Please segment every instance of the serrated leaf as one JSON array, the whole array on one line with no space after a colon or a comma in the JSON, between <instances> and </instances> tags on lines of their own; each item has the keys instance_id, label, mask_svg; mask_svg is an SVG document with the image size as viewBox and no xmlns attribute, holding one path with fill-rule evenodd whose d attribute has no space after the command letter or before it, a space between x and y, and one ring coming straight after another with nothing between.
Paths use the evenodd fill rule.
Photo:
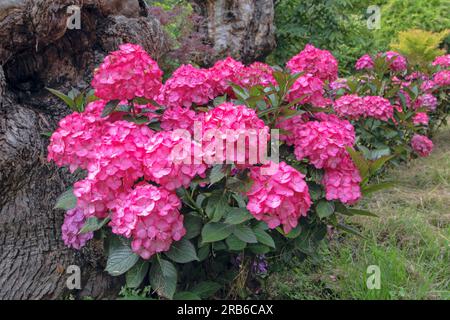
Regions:
<instances>
[{"instance_id":1,"label":"serrated leaf","mask_svg":"<svg viewBox=\"0 0 450 320\"><path fill-rule=\"evenodd\" d=\"M59 196L54 207L54 209L60 209L69 210L75 208L77 203L77 199L73 193L73 188L71 187Z\"/></svg>"},{"instance_id":2,"label":"serrated leaf","mask_svg":"<svg viewBox=\"0 0 450 320\"><path fill-rule=\"evenodd\" d=\"M149 267L149 262L141 259L139 259L137 263L126 273L126 283L127 287L131 288L135 288L139 287L148 271Z\"/></svg>"},{"instance_id":3,"label":"serrated leaf","mask_svg":"<svg viewBox=\"0 0 450 320\"><path fill-rule=\"evenodd\" d=\"M188 240L184 238L172 244L171 249L164 254L168 257L173 261L179 263L187 263L193 261L198 261L199 259L196 252L194 245Z\"/></svg>"},{"instance_id":4,"label":"serrated leaf","mask_svg":"<svg viewBox=\"0 0 450 320\"><path fill-rule=\"evenodd\" d=\"M256 243L258 242L255 234L251 228L247 226L241 224L239 225L235 225L233 229L233 234L239 239L247 243Z\"/></svg>"},{"instance_id":5,"label":"serrated leaf","mask_svg":"<svg viewBox=\"0 0 450 320\"><path fill-rule=\"evenodd\" d=\"M185 234L184 238L189 240L190 239L194 238L200 234L201 233L202 225L202 220L200 217L189 214L188 214L184 216L184 221L183 223L186 230L186 234Z\"/></svg>"},{"instance_id":6,"label":"serrated leaf","mask_svg":"<svg viewBox=\"0 0 450 320\"><path fill-rule=\"evenodd\" d=\"M170 262L161 258L159 259L155 259L150 269L149 278L151 286L160 296L170 299L172 299L176 290L177 280L177 272L175 266Z\"/></svg>"},{"instance_id":7,"label":"serrated leaf","mask_svg":"<svg viewBox=\"0 0 450 320\"><path fill-rule=\"evenodd\" d=\"M209 298L210 297L214 295L221 287L221 285L215 282L211 281L203 281L196 285L191 291L192 292L196 294L203 299Z\"/></svg>"},{"instance_id":8,"label":"serrated leaf","mask_svg":"<svg viewBox=\"0 0 450 320\"><path fill-rule=\"evenodd\" d=\"M235 208L233 207L227 211L227 214L224 222L227 224L234 225L240 224L251 219L253 217L246 208Z\"/></svg>"},{"instance_id":9,"label":"serrated leaf","mask_svg":"<svg viewBox=\"0 0 450 320\"><path fill-rule=\"evenodd\" d=\"M88 218L82 228L80 229L79 234L83 234L85 233L92 232L96 231L100 229L110 221L110 218L108 217L103 219L99 219L95 217L92 217Z\"/></svg>"},{"instance_id":10,"label":"serrated leaf","mask_svg":"<svg viewBox=\"0 0 450 320\"><path fill-rule=\"evenodd\" d=\"M121 100L110 100L105 106L102 112L101 117L106 117L110 115L116 108L118 105L120 101Z\"/></svg>"},{"instance_id":11,"label":"serrated leaf","mask_svg":"<svg viewBox=\"0 0 450 320\"><path fill-rule=\"evenodd\" d=\"M107 263L105 271L106 271L113 276L118 276L125 273L133 267L140 257L132 251L129 242L119 240L111 241L111 244L109 248L108 257Z\"/></svg>"},{"instance_id":12,"label":"serrated leaf","mask_svg":"<svg viewBox=\"0 0 450 320\"><path fill-rule=\"evenodd\" d=\"M247 246L246 242L243 241L239 239L234 235L230 235L225 241L227 245L230 250L238 251L242 251Z\"/></svg>"},{"instance_id":13,"label":"serrated leaf","mask_svg":"<svg viewBox=\"0 0 450 320\"><path fill-rule=\"evenodd\" d=\"M256 229L253 229L255 235L258 242L273 248L275 248L275 243L272 237L265 231L259 228L254 228Z\"/></svg>"},{"instance_id":14,"label":"serrated leaf","mask_svg":"<svg viewBox=\"0 0 450 320\"><path fill-rule=\"evenodd\" d=\"M317 203L316 207L316 211L320 219L321 218L322 219L330 216L334 213L335 209L334 203L325 200L321 200Z\"/></svg>"},{"instance_id":15,"label":"serrated leaf","mask_svg":"<svg viewBox=\"0 0 450 320\"><path fill-rule=\"evenodd\" d=\"M202 237L202 242L205 243L220 241L228 237L232 232L232 228L230 225L222 223L218 223L210 222L204 226L201 233Z\"/></svg>"},{"instance_id":16,"label":"serrated leaf","mask_svg":"<svg viewBox=\"0 0 450 320\"><path fill-rule=\"evenodd\" d=\"M76 111L75 108L75 102L67 95L57 90L49 88L45 88L54 95L61 99L71 110Z\"/></svg>"}]
</instances>

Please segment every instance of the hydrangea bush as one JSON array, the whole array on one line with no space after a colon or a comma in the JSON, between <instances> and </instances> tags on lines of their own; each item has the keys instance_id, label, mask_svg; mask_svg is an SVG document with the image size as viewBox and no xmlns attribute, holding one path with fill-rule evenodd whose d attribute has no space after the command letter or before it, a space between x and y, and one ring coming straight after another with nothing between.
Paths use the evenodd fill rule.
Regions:
<instances>
[{"instance_id":1,"label":"hydrangea bush","mask_svg":"<svg viewBox=\"0 0 450 320\"><path fill-rule=\"evenodd\" d=\"M285 70L258 62L247 66L229 57L206 70L183 64L164 84L158 64L138 45L126 44L109 55L95 72L92 84L94 94L73 96L51 90L76 111L60 121L48 148L48 159L75 172L81 171L83 178L59 198L56 207L68 210L62 229L64 244L78 250L93 238L103 240L108 258L106 270L113 276L125 274L127 288L137 288L148 281L154 293L165 298L206 298L222 288L229 288L241 283L240 298L248 279L268 270L264 255L276 254L288 259L293 255L315 255L318 243L325 238L328 226L358 233L343 221L345 216L374 214L353 207L363 196L384 186L369 184L371 177L396 155L403 155L408 145L421 157L431 153L432 143L426 136L430 131L430 123L443 118L440 102L448 85L448 58L436 59L438 71L433 77L417 73L407 75L407 61L394 51L372 57L366 55L357 62L358 74L349 79L338 79L338 62L329 52L309 46L288 62ZM247 266L246 273L239 271Z\"/></svg>"}]
</instances>

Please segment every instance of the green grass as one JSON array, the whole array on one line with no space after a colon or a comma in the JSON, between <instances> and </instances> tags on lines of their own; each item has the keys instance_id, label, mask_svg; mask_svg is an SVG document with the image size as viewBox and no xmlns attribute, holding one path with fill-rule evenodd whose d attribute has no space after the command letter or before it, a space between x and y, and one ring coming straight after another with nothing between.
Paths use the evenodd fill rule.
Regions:
<instances>
[{"instance_id":1,"label":"green grass","mask_svg":"<svg viewBox=\"0 0 450 320\"><path fill-rule=\"evenodd\" d=\"M395 188L374 194L370 199L366 199L362 206L377 214L380 218L355 218L346 220L357 227L367 239L345 234L335 234L330 244L323 244L321 261L313 263L309 261L303 262L293 261L286 266L273 262L271 275L265 280L265 290L268 294L268 298L279 299L450 299L450 170L450 129L446 128L434 138L435 150L430 157L416 160L389 172L388 178L399 182ZM368 265L379 265L381 272L381 289L369 290L366 285Z\"/></svg>"}]
</instances>

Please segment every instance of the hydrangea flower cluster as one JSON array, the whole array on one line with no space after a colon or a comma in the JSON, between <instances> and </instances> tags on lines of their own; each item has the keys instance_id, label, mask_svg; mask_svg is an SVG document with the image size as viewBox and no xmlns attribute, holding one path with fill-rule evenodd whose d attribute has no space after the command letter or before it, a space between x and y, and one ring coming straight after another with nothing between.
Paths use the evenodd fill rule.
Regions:
<instances>
[{"instance_id":1,"label":"hydrangea flower cluster","mask_svg":"<svg viewBox=\"0 0 450 320\"><path fill-rule=\"evenodd\" d=\"M431 112L436 110L437 104L438 103L437 99L434 95L427 93L425 93L417 98L414 104L414 108L417 109L422 108L426 108Z\"/></svg>"},{"instance_id":2,"label":"hydrangea flower cluster","mask_svg":"<svg viewBox=\"0 0 450 320\"><path fill-rule=\"evenodd\" d=\"M377 96L360 97L354 94L352 95L345 95L335 100L333 107L337 114L341 117L357 120L362 117L366 118L369 117L385 121L387 121L393 117L394 108L387 99Z\"/></svg>"},{"instance_id":3,"label":"hydrangea flower cluster","mask_svg":"<svg viewBox=\"0 0 450 320\"><path fill-rule=\"evenodd\" d=\"M201 115L198 114L193 110L189 108L176 106L177 107L170 107L165 110L161 118L160 125L163 130L170 131L178 129L183 129L188 130L191 134L193 131L195 121L201 121Z\"/></svg>"},{"instance_id":4,"label":"hydrangea flower cluster","mask_svg":"<svg viewBox=\"0 0 450 320\"><path fill-rule=\"evenodd\" d=\"M233 92L231 88L230 83L236 82L235 75L241 70L245 68L245 67L242 63L237 61L230 57L225 58L227 59L220 60L214 64L214 66L209 69L209 79L210 79L216 95L217 97L226 93L232 95Z\"/></svg>"},{"instance_id":5,"label":"hydrangea flower cluster","mask_svg":"<svg viewBox=\"0 0 450 320\"><path fill-rule=\"evenodd\" d=\"M374 67L374 63L370 55L366 54L364 55L358 59L355 65L356 70L371 69L375 68Z\"/></svg>"},{"instance_id":6,"label":"hydrangea flower cluster","mask_svg":"<svg viewBox=\"0 0 450 320\"><path fill-rule=\"evenodd\" d=\"M296 227L301 216L306 216L311 205L311 201L307 185L304 179L305 176L282 161L278 164L270 162L263 167L278 166L277 170L271 174L262 174L261 167L253 167L250 172L250 177L254 182L250 190L247 194L249 200L246 207L257 220L265 221L271 229L275 228L281 224L285 233L289 233L292 229Z\"/></svg>"},{"instance_id":7,"label":"hydrangea flower cluster","mask_svg":"<svg viewBox=\"0 0 450 320\"><path fill-rule=\"evenodd\" d=\"M423 112L418 112L413 118L413 123L416 125L428 125L429 121L429 118L427 114Z\"/></svg>"},{"instance_id":8,"label":"hydrangea flower cluster","mask_svg":"<svg viewBox=\"0 0 450 320\"><path fill-rule=\"evenodd\" d=\"M235 105L232 103L224 103L219 105L205 114L203 122L203 138L204 146L203 150L205 159L207 163L211 163L236 162L240 165L256 164L248 160L259 162L259 149L266 146L269 135L269 129L261 119L259 119L255 111L242 105ZM245 144L245 149L239 147L239 141ZM227 150L231 143L234 150ZM217 139L227 139L226 143ZM239 153L245 151L245 154Z\"/></svg>"},{"instance_id":9,"label":"hydrangea flower cluster","mask_svg":"<svg viewBox=\"0 0 450 320\"><path fill-rule=\"evenodd\" d=\"M416 134L415 134L412 139L411 141L411 145L413 149L418 155L422 157L426 157L430 155L433 149L433 142L427 137L422 135Z\"/></svg>"},{"instance_id":10,"label":"hydrangea flower cluster","mask_svg":"<svg viewBox=\"0 0 450 320\"><path fill-rule=\"evenodd\" d=\"M95 72L92 85L95 89L96 96L105 100L129 100L135 97L144 97L152 100L159 92L162 82L162 72L155 61L140 46L131 44L124 44L120 46L120 50L112 52L104 61Z\"/></svg>"},{"instance_id":11,"label":"hydrangea flower cluster","mask_svg":"<svg viewBox=\"0 0 450 320\"><path fill-rule=\"evenodd\" d=\"M272 85L276 85L276 81L273 76L273 69L269 65L259 62L255 62L247 67L236 69L237 71L234 76L234 82L242 87L250 88L257 85L261 85L265 87Z\"/></svg>"},{"instance_id":12,"label":"hydrangea flower cluster","mask_svg":"<svg viewBox=\"0 0 450 320\"><path fill-rule=\"evenodd\" d=\"M440 56L435 59L432 64L434 66L439 66L443 68L447 68L450 67L450 54L445 55L441 56Z\"/></svg>"},{"instance_id":13,"label":"hydrangea flower cluster","mask_svg":"<svg viewBox=\"0 0 450 320\"><path fill-rule=\"evenodd\" d=\"M183 217L178 210L181 208L181 202L174 192L170 192L163 188L159 188L149 184L143 183L136 186L132 192L118 205L112 216L110 224L114 233L128 237L132 237L131 249L145 259L149 259L153 254L169 250L172 242L180 240L186 232L183 226Z\"/></svg>"},{"instance_id":14,"label":"hydrangea flower cluster","mask_svg":"<svg viewBox=\"0 0 450 320\"><path fill-rule=\"evenodd\" d=\"M301 72L312 75L318 78L323 81L331 82L337 79L338 75L338 62L330 52L326 50L317 49L313 45L307 44L304 49L304 50L289 60L287 64L287 68L293 73L297 73Z\"/></svg>"},{"instance_id":15,"label":"hydrangea flower cluster","mask_svg":"<svg viewBox=\"0 0 450 320\"><path fill-rule=\"evenodd\" d=\"M62 238L66 246L71 247L78 250L84 246L89 240L93 238L93 232L89 232L81 234L79 233L83 226L86 220L83 210L75 208L67 211L65 217L64 222L62 226Z\"/></svg>"},{"instance_id":16,"label":"hydrangea flower cluster","mask_svg":"<svg viewBox=\"0 0 450 320\"><path fill-rule=\"evenodd\" d=\"M386 60L390 63L390 67L392 71L398 72L403 71L407 69L407 61L403 56L396 52L392 51L388 51L384 54L386 55Z\"/></svg>"},{"instance_id":17,"label":"hydrangea flower cluster","mask_svg":"<svg viewBox=\"0 0 450 320\"><path fill-rule=\"evenodd\" d=\"M310 104L316 107L325 107L330 104L331 104L331 100L324 97L324 84L322 80L316 77L311 74L307 74L299 77L295 82L291 88L288 94L288 101L291 102L298 100L298 104Z\"/></svg>"},{"instance_id":18,"label":"hydrangea flower cluster","mask_svg":"<svg viewBox=\"0 0 450 320\"><path fill-rule=\"evenodd\" d=\"M365 115L365 106L362 98L354 94L345 95L335 100L333 107L336 113L341 117L356 120Z\"/></svg>"},{"instance_id":19,"label":"hydrangea flower cluster","mask_svg":"<svg viewBox=\"0 0 450 320\"><path fill-rule=\"evenodd\" d=\"M169 107L175 107L179 106L190 107L194 104L199 105L205 105L215 97L215 93L214 88L209 78L210 74L209 70L196 68L191 65L183 65L177 69L169 79L165 83L162 87L160 95L158 97L158 102Z\"/></svg>"},{"instance_id":20,"label":"hydrangea flower cluster","mask_svg":"<svg viewBox=\"0 0 450 320\"><path fill-rule=\"evenodd\" d=\"M367 96L363 98L363 102L365 109L365 115L368 117L372 117L383 121L387 121L393 117L394 112L394 108L391 104L389 100L385 98L377 96Z\"/></svg>"},{"instance_id":21,"label":"hydrangea flower cluster","mask_svg":"<svg viewBox=\"0 0 450 320\"><path fill-rule=\"evenodd\" d=\"M436 85L440 87L445 87L450 86L450 70L444 70L437 72L434 76L433 80L435 84Z\"/></svg>"}]
</instances>

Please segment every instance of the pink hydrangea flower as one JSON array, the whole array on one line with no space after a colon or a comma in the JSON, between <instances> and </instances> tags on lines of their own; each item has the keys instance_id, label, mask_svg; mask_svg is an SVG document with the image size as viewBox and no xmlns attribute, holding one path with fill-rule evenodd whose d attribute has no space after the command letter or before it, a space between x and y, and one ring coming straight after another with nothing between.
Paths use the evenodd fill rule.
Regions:
<instances>
[{"instance_id":1,"label":"pink hydrangea flower","mask_svg":"<svg viewBox=\"0 0 450 320\"><path fill-rule=\"evenodd\" d=\"M223 103L206 113L204 117L203 128L204 132L203 137L204 154L206 162L210 164L222 163L226 161L242 165L253 164L260 161L259 156L260 148L267 147L267 139L269 139L269 129L261 119L259 119L255 111L242 105L235 105L232 103ZM241 142L245 148L240 147ZM227 148L233 147L232 151Z\"/></svg>"},{"instance_id":2,"label":"pink hydrangea flower","mask_svg":"<svg viewBox=\"0 0 450 320\"><path fill-rule=\"evenodd\" d=\"M317 116L322 121L310 121L297 127L294 132L295 142L295 152L296 158L300 161L306 157L316 168L335 168L339 166L342 160L347 155L346 147L354 145L355 139L355 132L353 126L346 120L342 120L333 115L318 114Z\"/></svg>"},{"instance_id":3,"label":"pink hydrangea flower","mask_svg":"<svg viewBox=\"0 0 450 320\"><path fill-rule=\"evenodd\" d=\"M303 124L309 120L309 117L305 114L300 114L302 115L297 115L286 119L284 118L280 118L278 123L277 124L277 128L278 128L286 132L287 133L283 133L281 131L279 137L283 142L284 140L287 145L294 145L295 141L295 137L294 132L295 132L295 128L300 125Z\"/></svg>"},{"instance_id":4,"label":"pink hydrangea flower","mask_svg":"<svg viewBox=\"0 0 450 320\"><path fill-rule=\"evenodd\" d=\"M411 145L413 149L418 155L422 157L426 157L430 155L433 149L433 142L427 137L422 135L416 134L415 134L412 139L411 141Z\"/></svg>"},{"instance_id":5,"label":"pink hydrangea flower","mask_svg":"<svg viewBox=\"0 0 450 320\"><path fill-rule=\"evenodd\" d=\"M413 123L416 125L428 125L429 121L429 118L427 114L423 112L418 112L413 118Z\"/></svg>"},{"instance_id":6,"label":"pink hydrangea flower","mask_svg":"<svg viewBox=\"0 0 450 320\"><path fill-rule=\"evenodd\" d=\"M161 252L168 251L173 241L178 241L185 235L186 231L183 225L183 217L178 210L181 208L181 202L175 193L166 190L149 184L142 183L138 185L114 211L110 224L114 233L128 237L132 237L132 250L138 254L144 259L148 259L156 253Z\"/></svg>"},{"instance_id":7,"label":"pink hydrangea flower","mask_svg":"<svg viewBox=\"0 0 450 320\"><path fill-rule=\"evenodd\" d=\"M421 85L421 90L424 92L430 93L434 91L437 87L436 83L432 80L425 80Z\"/></svg>"},{"instance_id":8,"label":"pink hydrangea flower","mask_svg":"<svg viewBox=\"0 0 450 320\"><path fill-rule=\"evenodd\" d=\"M311 205L311 201L307 184L304 179L304 175L283 162L278 164L277 170L271 174L261 174L261 167L253 167L250 172L250 176L253 181L251 189L247 194L249 200L246 207L257 220L265 221L271 229L275 228L281 224L285 233L289 233L294 228L298 225L299 218L306 215ZM270 162L263 167L267 167L275 164Z\"/></svg>"},{"instance_id":9,"label":"pink hydrangea flower","mask_svg":"<svg viewBox=\"0 0 450 320\"><path fill-rule=\"evenodd\" d=\"M386 59L390 64L390 66L391 70L396 72L403 71L407 69L407 62L405 58L403 56L396 52L392 51L388 51L384 54L386 55Z\"/></svg>"},{"instance_id":10,"label":"pink hydrangea flower","mask_svg":"<svg viewBox=\"0 0 450 320\"><path fill-rule=\"evenodd\" d=\"M72 172L78 168L86 169L90 161L96 158L95 150L98 146L101 135L102 127L106 118L100 118L98 114L100 114L106 103L102 100L98 100L89 104L85 112L81 113L75 112L60 120L57 130L52 134L48 148L48 161L52 160L59 166L69 165Z\"/></svg>"},{"instance_id":11,"label":"pink hydrangea flower","mask_svg":"<svg viewBox=\"0 0 450 320\"><path fill-rule=\"evenodd\" d=\"M209 101L213 99L215 94L213 86L209 78L210 74L207 69L200 69L196 68L191 65L181 65L165 83L157 100L163 104L170 107L175 107L179 106L190 107L194 104L199 105L206 105Z\"/></svg>"},{"instance_id":12,"label":"pink hydrangea flower","mask_svg":"<svg viewBox=\"0 0 450 320\"><path fill-rule=\"evenodd\" d=\"M290 90L287 98L290 103L296 100L299 100L298 104L311 104L316 107L325 107L330 104L331 104L331 100L324 97L324 83L319 78L315 77L311 74L306 74L298 78L293 85Z\"/></svg>"},{"instance_id":13,"label":"pink hydrangea flower","mask_svg":"<svg viewBox=\"0 0 450 320\"><path fill-rule=\"evenodd\" d=\"M159 184L171 191L183 186L188 187L193 178L198 175L204 177L208 166L202 162L201 147L195 144L191 137L175 132L162 131L153 135L145 144L145 153L143 157L144 173L146 178Z\"/></svg>"},{"instance_id":14,"label":"pink hydrangea flower","mask_svg":"<svg viewBox=\"0 0 450 320\"><path fill-rule=\"evenodd\" d=\"M363 98L363 101L365 109L365 113L367 117L372 117L383 121L387 121L393 118L394 108L391 104L389 100L382 97L376 96L367 96Z\"/></svg>"},{"instance_id":15,"label":"pink hydrangea flower","mask_svg":"<svg viewBox=\"0 0 450 320\"><path fill-rule=\"evenodd\" d=\"M276 81L273 76L273 69L269 65L259 62L255 62L249 66L238 69L235 75L234 80L237 84L243 87L250 88L254 86L259 85L266 87L270 85L277 85Z\"/></svg>"},{"instance_id":16,"label":"pink hydrangea flower","mask_svg":"<svg viewBox=\"0 0 450 320\"><path fill-rule=\"evenodd\" d=\"M438 72L434 75L434 76L433 80L436 85L440 87L443 87L450 86L450 70L443 70Z\"/></svg>"},{"instance_id":17,"label":"pink hydrangea flower","mask_svg":"<svg viewBox=\"0 0 450 320\"><path fill-rule=\"evenodd\" d=\"M93 238L93 232L89 232L81 234L79 232L84 225L86 220L83 210L77 208L73 208L75 209L68 210L65 215L64 222L62 226L62 238L66 246L71 247L78 250L82 248L89 240Z\"/></svg>"},{"instance_id":18,"label":"pink hydrangea flower","mask_svg":"<svg viewBox=\"0 0 450 320\"><path fill-rule=\"evenodd\" d=\"M441 66L442 68L446 68L450 67L450 54L445 55L441 56L440 56L435 59L432 65L435 66Z\"/></svg>"},{"instance_id":19,"label":"pink hydrangea flower","mask_svg":"<svg viewBox=\"0 0 450 320\"><path fill-rule=\"evenodd\" d=\"M366 54L364 55L358 59L355 65L356 70L371 69L373 69L374 65L374 63L370 55Z\"/></svg>"},{"instance_id":20,"label":"pink hydrangea flower","mask_svg":"<svg viewBox=\"0 0 450 320\"><path fill-rule=\"evenodd\" d=\"M338 167L334 168L326 168L322 182L325 188L327 200L339 200L343 203L350 204L356 203L361 197L361 193L360 184L362 180L359 172L348 154L340 160L341 161Z\"/></svg>"},{"instance_id":21,"label":"pink hydrangea flower","mask_svg":"<svg viewBox=\"0 0 450 320\"><path fill-rule=\"evenodd\" d=\"M233 92L231 88L230 83L236 82L235 78L237 73L246 68L241 62L237 61L230 57L225 58L227 59L217 61L214 66L209 69L209 78L213 87L215 96L219 96L226 93L232 95Z\"/></svg>"},{"instance_id":22,"label":"pink hydrangea flower","mask_svg":"<svg viewBox=\"0 0 450 320\"><path fill-rule=\"evenodd\" d=\"M348 83L347 85L348 80L344 78L338 78L338 79L334 81L329 84L329 88L333 91L336 92L341 89L348 90L349 90Z\"/></svg>"},{"instance_id":23,"label":"pink hydrangea flower","mask_svg":"<svg viewBox=\"0 0 450 320\"><path fill-rule=\"evenodd\" d=\"M437 99L434 95L426 93L418 97L414 104L414 107L416 110L420 108L427 108L429 112L430 111L435 111L438 103Z\"/></svg>"},{"instance_id":24,"label":"pink hydrangea flower","mask_svg":"<svg viewBox=\"0 0 450 320\"><path fill-rule=\"evenodd\" d=\"M164 112L161 119L160 125L163 130L170 131L178 129L183 129L187 130L192 134L195 121L201 121L201 116L197 114L194 110L188 108L178 107L168 107Z\"/></svg>"},{"instance_id":25,"label":"pink hydrangea flower","mask_svg":"<svg viewBox=\"0 0 450 320\"><path fill-rule=\"evenodd\" d=\"M115 51L108 55L96 71L92 82L92 86L95 90L96 96L105 100L129 100L135 97L144 97L152 100L158 93L162 83L162 73L157 64L139 45L129 44L123 44L118 51Z\"/></svg>"},{"instance_id":26,"label":"pink hydrangea flower","mask_svg":"<svg viewBox=\"0 0 450 320\"><path fill-rule=\"evenodd\" d=\"M362 98L356 95L352 94L350 95L345 95L336 100L335 101L333 106L335 111L340 117L352 119L358 119L365 114L365 106Z\"/></svg>"},{"instance_id":27,"label":"pink hydrangea flower","mask_svg":"<svg viewBox=\"0 0 450 320\"><path fill-rule=\"evenodd\" d=\"M338 62L330 52L326 50L317 49L313 45L307 44L304 49L304 50L289 60L287 64L287 68L293 73L297 73L302 72L311 74L316 77L323 81L327 81L331 82L337 79L338 75Z\"/></svg>"}]
</instances>

